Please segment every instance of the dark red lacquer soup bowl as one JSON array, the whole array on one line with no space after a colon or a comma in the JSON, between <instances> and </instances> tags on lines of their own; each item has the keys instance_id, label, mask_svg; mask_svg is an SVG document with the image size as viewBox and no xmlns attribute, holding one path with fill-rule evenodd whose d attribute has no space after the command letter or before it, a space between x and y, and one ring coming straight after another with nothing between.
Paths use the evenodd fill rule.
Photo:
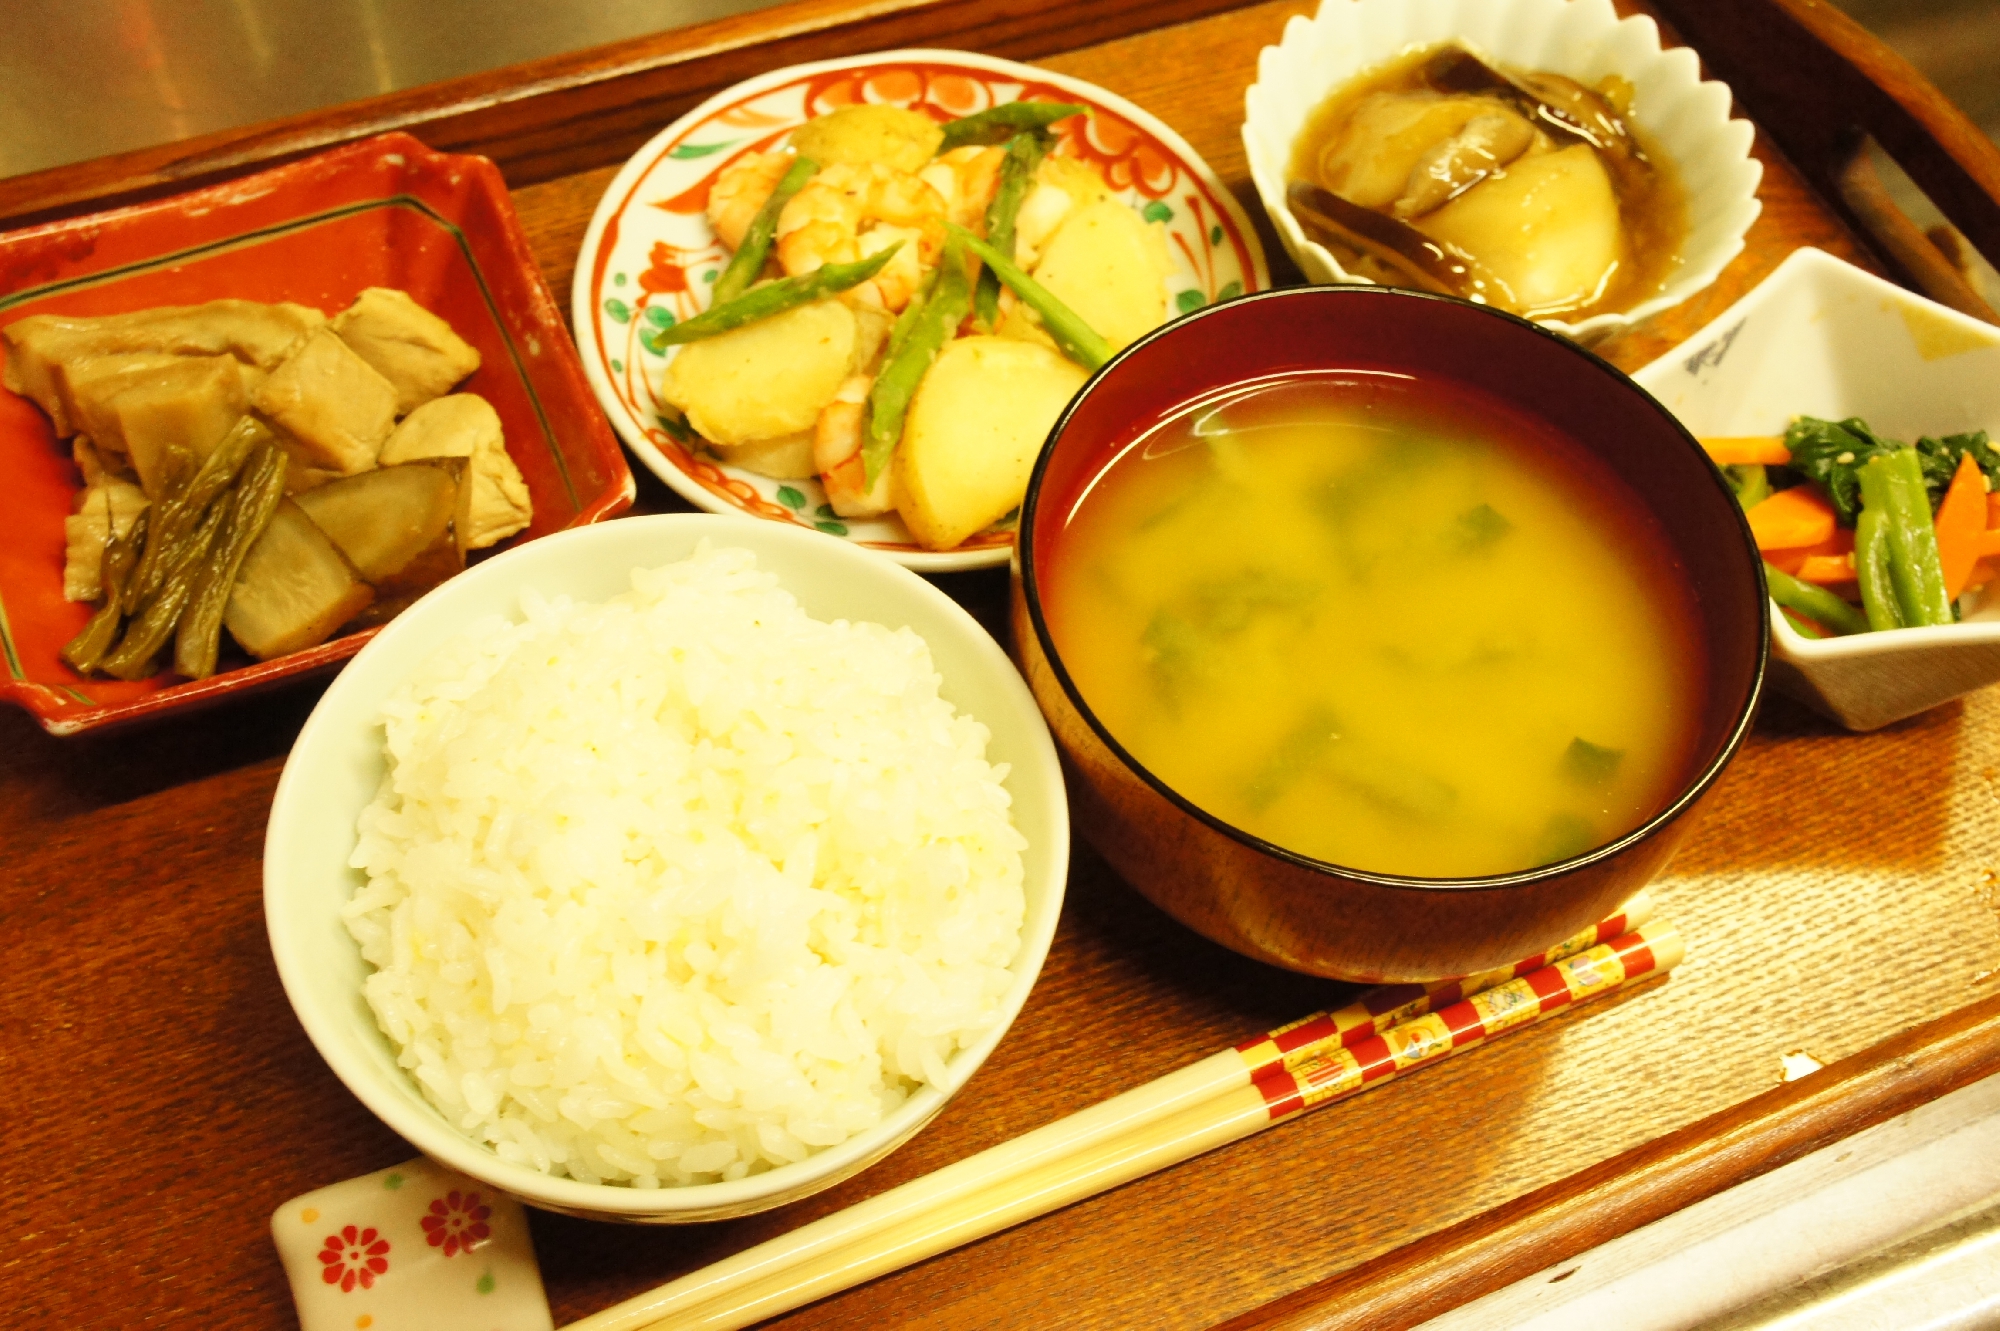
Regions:
<instances>
[{"instance_id":1,"label":"dark red lacquer soup bowl","mask_svg":"<svg viewBox=\"0 0 2000 1331\"><path fill-rule=\"evenodd\" d=\"M1118 355L1075 397L1042 450L1022 510L1010 610L1015 653L1065 758L1077 827L1114 869L1154 903L1196 931L1244 955L1301 972L1359 981L1426 981L1507 965L1595 924L1663 870L1748 730L1760 694L1769 643L1762 561L1727 483L1685 428L1622 373L1584 349L1527 321L1454 299L1367 286L1282 289L1218 305L1162 328ZM1667 580L1688 632L1658 641L1654 674L1684 680L1678 747L1661 762L1657 801L1636 807L1636 825L1598 846L1574 846L1531 868L1482 876L1422 877L1352 867L1288 849L1212 813L1132 756L1078 682L1080 656L1065 662L1057 591L1075 569L1096 569L1104 554L1076 534L1079 509L1134 442L1245 386L1332 375L1383 375L1415 386L1397 391L1484 402L1527 422L1605 481L1588 493L1630 492L1654 537L1656 578Z\"/></svg>"}]
</instances>

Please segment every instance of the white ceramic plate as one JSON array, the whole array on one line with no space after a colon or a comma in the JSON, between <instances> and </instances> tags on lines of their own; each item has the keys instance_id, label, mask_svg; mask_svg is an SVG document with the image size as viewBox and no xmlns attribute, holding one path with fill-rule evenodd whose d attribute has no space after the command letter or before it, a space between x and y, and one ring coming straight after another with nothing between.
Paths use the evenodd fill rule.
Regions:
<instances>
[{"instance_id":1,"label":"white ceramic plate","mask_svg":"<svg viewBox=\"0 0 2000 1331\"><path fill-rule=\"evenodd\" d=\"M2000 437L2000 330L1925 299L1813 248L1794 251L1771 275L1702 330L1633 375L1697 436L1777 435L1799 413L1835 420L1859 416L1886 436L1904 440L1982 429ZM1775 687L1855 730L1873 730L2000 679L2000 586L1988 584L1962 623L1813 640L1800 635L1773 607L1771 679Z\"/></svg>"},{"instance_id":2,"label":"white ceramic plate","mask_svg":"<svg viewBox=\"0 0 2000 1331\"><path fill-rule=\"evenodd\" d=\"M667 356L651 339L657 330L701 311L727 258L704 213L709 184L724 166L746 152L769 150L810 117L859 101L918 108L942 121L1006 102L1037 99L1084 103L1091 114L1058 123L1056 154L1083 158L1099 170L1129 205L1166 226L1175 269L1168 285L1174 309L1182 313L1269 285L1268 267L1253 228L1234 199L1194 150L1164 124L1129 102L1087 82L1000 59L956 51L912 49L776 69L720 93L655 136L613 179L586 232L573 280L573 324L587 376L616 430L641 461L685 499L714 513L740 513L805 526L882 552L911 568L935 572L1003 565L1013 544L1011 522L983 532L951 551L929 552L916 545L899 519L851 520L834 516L817 480L772 480L720 462L674 438L658 418L657 384Z\"/></svg>"},{"instance_id":3,"label":"white ceramic plate","mask_svg":"<svg viewBox=\"0 0 2000 1331\"><path fill-rule=\"evenodd\" d=\"M1458 39L1492 60L1527 69L1554 72L1591 84L1616 73L1634 86L1632 119L1674 167L1688 198L1688 232L1676 270L1659 294L1624 312L1600 314L1573 324L1551 317L1542 324L1584 342L1595 341L1682 301L1709 285L1738 251L1760 208L1756 195L1762 166L1749 155L1755 132L1747 121L1730 119L1731 97L1726 85L1701 79L1698 58L1690 48L1662 49L1658 27L1648 16L1619 17L1610 0L1327 0L1312 18L1293 17L1278 44L1260 52L1257 81L1246 93L1245 145L1253 181L1287 249L1312 281L1366 283L1371 279L1346 272L1329 250L1307 238L1285 201L1289 157L1306 118L1336 86L1406 51Z\"/></svg>"}]
</instances>

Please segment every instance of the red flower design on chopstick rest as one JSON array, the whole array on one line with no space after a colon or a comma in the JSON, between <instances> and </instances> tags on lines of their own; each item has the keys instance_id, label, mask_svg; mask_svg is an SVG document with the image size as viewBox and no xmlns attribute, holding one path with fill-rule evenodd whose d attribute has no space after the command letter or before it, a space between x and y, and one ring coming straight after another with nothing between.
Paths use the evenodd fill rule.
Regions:
<instances>
[{"instance_id":1,"label":"red flower design on chopstick rest","mask_svg":"<svg viewBox=\"0 0 2000 1331\"><path fill-rule=\"evenodd\" d=\"M338 1284L343 1293L352 1291L357 1285L364 1290L371 1289L376 1278L388 1271L390 1244L374 1227L362 1228L349 1224L337 1233L327 1236L317 1258L323 1264L322 1279L328 1284Z\"/></svg>"},{"instance_id":2,"label":"red flower design on chopstick rest","mask_svg":"<svg viewBox=\"0 0 2000 1331\"><path fill-rule=\"evenodd\" d=\"M464 1192L454 1189L445 1197L433 1200L420 1222L427 1235L430 1246L443 1248L443 1256L450 1257L462 1251L469 1252L489 1239L492 1232L487 1222L492 1213L478 1192Z\"/></svg>"}]
</instances>

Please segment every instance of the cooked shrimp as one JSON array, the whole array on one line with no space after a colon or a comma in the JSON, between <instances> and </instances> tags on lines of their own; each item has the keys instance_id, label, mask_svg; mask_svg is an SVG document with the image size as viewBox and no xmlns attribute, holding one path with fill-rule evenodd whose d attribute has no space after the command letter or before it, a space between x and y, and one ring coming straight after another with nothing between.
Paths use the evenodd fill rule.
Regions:
<instances>
[{"instance_id":1,"label":"cooked shrimp","mask_svg":"<svg viewBox=\"0 0 2000 1331\"><path fill-rule=\"evenodd\" d=\"M1000 171L1006 157L1006 149L994 146L965 146L942 154L919 172L919 177L934 187L945 201L949 218L954 223L982 235L985 214L998 187Z\"/></svg>"},{"instance_id":2,"label":"cooked shrimp","mask_svg":"<svg viewBox=\"0 0 2000 1331\"><path fill-rule=\"evenodd\" d=\"M846 380L818 416L813 439L813 459L834 512L849 518L873 517L892 509L888 470L879 475L873 487L867 487L862 449L866 404L873 381L872 375L855 375Z\"/></svg>"},{"instance_id":3,"label":"cooked shrimp","mask_svg":"<svg viewBox=\"0 0 2000 1331\"><path fill-rule=\"evenodd\" d=\"M1016 215L1015 242L1017 262L1031 269L1043 246L1073 209L1073 198L1069 192L1049 183L1037 183L1026 195Z\"/></svg>"},{"instance_id":4,"label":"cooked shrimp","mask_svg":"<svg viewBox=\"0 0 2000 1331\"><path fill-rule=\"evenodd\" d=\"M710 189L706 210L709 219L719 238L733 251L740 246L745 233L795 159L789 154L752 152L735 159L718 173Z\"/></svg>"},{"instance_id":5,"label":"cooked shrimp","mask_svg":"<svg viewBox=\"0 0 2000 1331\"><path fill-rule=\"evenodd\" d=\"M916 176L876 163L857 165L835 163L824 168L793 196L781 212L777 227L777 255L788 276L809 272L825 264L853 262L900 240L906 245L874 279L851 290L854 299L894 311L902 308L918 288L924 269L934 263L944 241L945 201L932 186Z\"/></svg>"}]
</instances>

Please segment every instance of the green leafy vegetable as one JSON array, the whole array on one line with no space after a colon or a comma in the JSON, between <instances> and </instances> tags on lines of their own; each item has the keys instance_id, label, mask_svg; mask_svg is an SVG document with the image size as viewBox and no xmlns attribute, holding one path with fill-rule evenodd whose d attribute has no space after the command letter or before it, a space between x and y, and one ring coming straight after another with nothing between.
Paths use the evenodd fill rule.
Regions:
<instances>
[{"instance_id":1,"label":"green leafy vegetable","mask_svg":"<svg viewBox=\"0 0 2000 1331\"><path fill-rule=\"evenodd\" d=\"M1577 785L1597 789L1609 786L1615 777L1624 755L1624 750L1597 745L1578 736L1573 739L1563 754L1562 769L1566 778Z\"/></svg>"},{"instance_id":2,"label":"green leafy vegetable","mask_svg":"<svg viewBox=\"0 0 2000 1331\"><path fill-rule=\"evenodd\" d=\"M1746 511L1772 494L1767 468L1761 464L1732 464L1722 468L1725 479L1730 486L1741 507Z\"/></svg>"},{"instance_id":3,"label":"green leafy vegetable","mask_svg":"<svg viewBox=\"0 0 2000 1331\"><path fill-rule=\"evenodd\" d=\"M1940 437L1922 436L1915 443L1931 508L1935 513L1965 453L1971 453L1991 488L2000 488L2000 452L1991 445L1985 430Z\"/></svg>"},{"instance_id":4,"label":"green leafy vegetable","mask_svg":"<svg viewBox=\"0 0 2000 1331\"><path fill-rule=\"evenodd\" d=\"M1855 417L1838 423L1801 415L1786 431L1786 445L1791 454L1791 468L1822 487L1835 509L1837 521L1843 526L1854 527L1861 507L1858 468L1878 453L1905 446L1878 436L1864 422Z\"/></svg>"},{"instance_id":5,"label":"green leafy vegetable","mask_svg":"<svg viewBox=\"0 0 2000 1331\"><path fill-rule=\"evenodd\" d=\"M1471 554L1488 549L1512 530L1512 523L1503 515L1489 505L1482 503L1461 514L1454 521L1446 542L1456 554Z\"/></svg>"}]
</instances>

